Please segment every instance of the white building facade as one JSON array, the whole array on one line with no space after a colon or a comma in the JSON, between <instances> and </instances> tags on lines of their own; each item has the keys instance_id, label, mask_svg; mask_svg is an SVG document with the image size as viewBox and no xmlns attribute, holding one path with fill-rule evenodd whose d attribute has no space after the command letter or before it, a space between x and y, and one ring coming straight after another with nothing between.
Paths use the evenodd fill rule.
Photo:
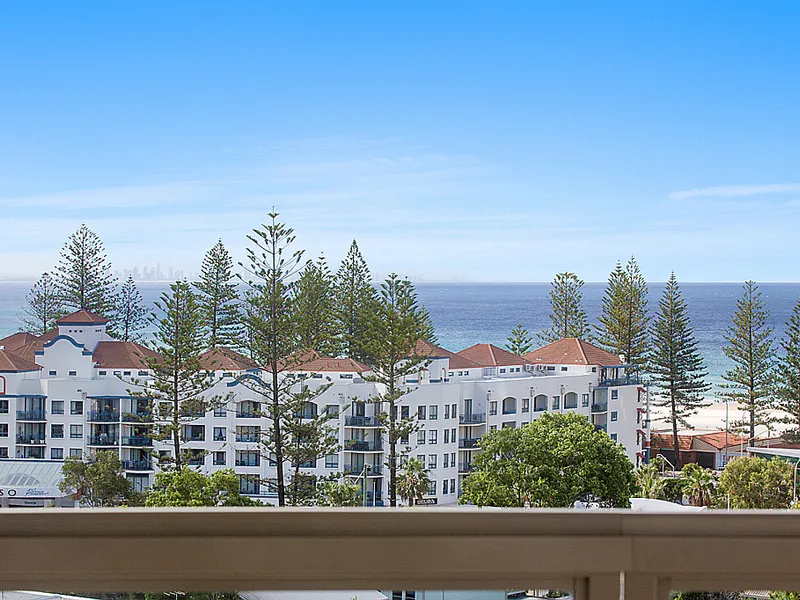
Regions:
<instances>
[{"instance_id":1,"label":"white building facade","mask_svg":"<svg viewBox=\"0 0 800 600\"><path fill-rule=\"evenodd\" d=\"M546 412L578 412L621 444L635 465L644 460L648 438L644 389L616 357L577 339L565 339L535 351L522 358L485 343L454 353L421 341L416 352L428 357L421 371L401 383L408 391L399 402L400 417L415 415L420 429L398 446L402 455L421 458L429 470L431 486L423 504L456 504L463 479L469 475L480 437L490 430L525 425ZM112 340L105 330L108 321L84 310L58 321L58 332L35 339L18 333L0 342L0 399L0 459L62 460L69 456L89 457L101 449L118 452L127 476L138 489L151 485L158 466L157 456L172 453L171 443L153 440L149 401L135 394L149 377L145 358L156 354L137 344ZM214 373L215 383L208 395L231 396L228 405L210 410L182 428L186 448L197 452L191 463L206 473L230 467L239 475L241 492L269 503L275 502L275 466L258 442L267 426L265 399L247 381L262 375L257 365L231 350L221 349L207 355L207 368ZM369 400L379 393L378 385L363 378L367 367L352 360L312 356L293 375L312 388L330 385L308 408L311 414L327 411L339 438L340 451L301 468L304 473L320 476L340 475L366 487L365 505L388 505L387 445L375 416L382 408Z\"/></svg>"}]
</instances>

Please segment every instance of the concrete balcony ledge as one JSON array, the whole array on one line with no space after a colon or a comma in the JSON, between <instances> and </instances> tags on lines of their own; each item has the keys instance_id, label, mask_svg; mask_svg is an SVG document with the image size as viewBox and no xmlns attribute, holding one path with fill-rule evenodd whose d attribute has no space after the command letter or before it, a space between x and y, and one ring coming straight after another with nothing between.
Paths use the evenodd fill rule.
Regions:
<instances>
[{"instance_id":1,"label":"concrete balcony ledge","mask_svg":"<svg viewBox=\"0 0 800 600\"><path fill-rule=\"evenodd\" d=\"M484 509L129 509L3 509L0 515L0 589L35 589L53 591L192 591L270 589L516 589L544 588L575 589L576 600L667 599L669 590L800 589L800 512L714 511L687 514L608 511ZM359 561L343 561L330 559L357 548ZM741 552L716 552L736 547ZM200 548L204 559L196 559Z\"/></svg>"}]
</instances>

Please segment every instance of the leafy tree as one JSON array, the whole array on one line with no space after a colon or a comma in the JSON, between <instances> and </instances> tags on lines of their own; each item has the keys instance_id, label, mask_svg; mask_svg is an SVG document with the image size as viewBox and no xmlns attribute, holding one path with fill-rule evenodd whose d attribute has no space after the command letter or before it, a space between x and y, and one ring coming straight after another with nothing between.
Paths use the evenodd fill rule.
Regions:
<instances>
[{"instance_id":1,"label":"leafy tree","mask_svg":"<svg viewBox=\"0 0 800 600\"><path fill-rule=\"evenodd\" d=\"M356 484L347 482L326 481L320 486L318 503L320 506L343 507L352 507L361 506L362 502L360 486Z\"/></svg>"},{"instance_id":2,"label":"leafy tree","mask_svg":"<svg viewBox=\"0 0 800 600\"><path fill-rule=\"evenodd\" d=\"M730 498L730 507L734 509L779 509L788 508L792 502L793 486L793 465L786 461L780 459L768 460L756 457L739 457L728 463L720 476L719 487L719 502L725 506Z\"/></svg>"},{"instance_id":3,"label":"leafy tree","mask_svg":"<svg viewBox=\"0 0 800 600\"><path fill-rule=\"evenodd\" d=\"M154 428L155 439L172 441L174 466L179 472L190 457L196 454L184 448L185 436L184 428L218 405L227 404L229 396L223 397L207 395L215 380L201 366L200 356L205 345L202 333L201 307L189 284L184 281L178 281L170 285L170 293L164 292L155 306L161 315L154 314L150 317L155 329L154 340L149 343L149 347L157 352L159 356L142 356L152 374L152 380L145 382L143 391L130 392L134 396L147 398L153 402L155 419Z\"/></svg>"},{"instance_id":4,"label":"leafy tree","mask_svg":"<svg viewBox=\"0 0 800 600\"><path fill-rule=\"evenodd\" d=\"M139 502L139 497L133 490L131 482L125 477L118 454L111 451L99 451L90 460L84 461L76 457L70 457L65 460L62 468L63 478L59 483L59 488L62 492L75 494L76 498L84 505L92 507L110 507Z\"/></svg>"},{"instance_id":5,"label":"leafy tree","mask_svg":"<svg viewBox=\"0 0 800 600\"><path fill-rule=\"evenodd\" d=\"M631 257L625 267L618 261L614 271L610 275L602 302L602 312L599 318L599 326L595 326L597 333L597 341L610 352L617 355L623 355L627 363L640 365L644 363L648 350L648 329L650 318L647 311L648 297L647 285L634 257Z\"/></svg>"},{"instance_id":6,"label":"leafy tree","mask_svg":"<svg viewBox=\"0 0 800 600\"><path fill-rule=\"evenodd\" d=\"M664 500L665 498L665 479L661 477L657 467L653 464L645 464L638 467L634 472L637 497Z\"/></svg>"},{"instance_id":7,"label":"leafy tree","mask_svg":"<svg viewBox=\"0 0 800 600\"><path fill-rule=\"evenodd\" d=\"M320 256L317 262L308 262L300 273L296 286L293 307L300 347L306 350L313 350L324 356L337 355L337 350L334 329L334 316L333 279L324 256Z\"/></svg>"},{"instance_id":8,"label":"leafy tree","mask_svg":"<svg viewBox=\"0 0 800 600\"><path fill-rule=\"evenodd\" d=\"M611 440L607 434L597 430L584 416L573 413L546 413L531 423L516 429L505 428L484 434L480 442L482 452L472 460L475 470L464 481L461 502L485 506L518 507L572 507L578 501L596 503L605 507L627 507L635 485L632 465L621 446Z\"/></svg>"},{"instance_id":9,"label":"leafy tree","mask_svg":"<svg viewBox=\"0 0 800 600\"><path fill-rule=\"evenodd\" d=\"M649 362L653 382L661 391L654 401L654 405L668 408L668 414L664 419L672 424L676 469L681 469L681 461L679 449L678 426L690 427L687 418L706 405L703 396L711 387L705 383L706 374L702 356L698 350L692 325L687 313L687 306L682 298L676 277L672 273L659 303L657 315L651 333L653 347Z\"/></svg>"},{"instance_id":10,"label":"leafy tree","mask_svg":"<svg viewBox=\"0 0 800 600\"><path fill-rule=\"evenodd\" d=\"M339 337L340 353L347 357L359 360L363 358L362 346L369 326L369 317L372 305L376 297L376 292L371 283L371 275L366 262L360 252L357 242L353 240L347 254L335 276L333 284L335 301L334 308L335 328Z\"/></svg>"},{"instance_id":11,"label":"leafy tree","mask_svg":"<svg viewBox=\"0 0 800 600\"><path fill-rule=\"evenodd\" d=\"M239 493L239 478L232 469L219 470L208 476L186 466L177 469L158 472L155 476L155 482L147 497L145 505L149 507L173 507L177 506L194 507L234 506L259 506L261 504Z\"/></svg>"},{"instance_id":12,"label":"leafy tree","mask_svg":"<svg viewBox=\"0 0 800 600\"><path fill-rule=\"evenodd\" d=\"M100 238L83 223L79 229L70 236L62 249L60 262L56 269L56 282L64 307L69 310L85 309L114 321L117 295L117 279L113 274L111 264L108 260L103 243Z\"/></svg>"},{"instance_id":13,"label":"leafy tree","mask_svg":"<svg viewBox=\"0 0 800 600\"><path fill-rule=\"evenodd\" d=\"M800 592L784 591L774 591L770 593L769 600L800 600Z\"/></svg>"},{"instance_id":14,"label":"leafy tree","mask_svg":"<svg viewBox=\"0 0 800 600\"><path fill-rule=\"evenodd\" d=\"M523 328L521 324L517 324L515 328L512 331L510 336L507 340L506 349L513 354L518 356L522 356L532 351L534 347L534 342L529 332Z\"/></svg>"},{"instance_id":15,"label":"leafy tree","mask_svg":"<svg viewBox=\"0 0 800 600\"><path fill-rule=\"evenodd\" d=\"M767 326L769 312L762 300L756 284L752 280L744 283L744 293L738 301L736 310L732 317L732 325L728 327L724 337L727 343L723 348L724 354L734 362L734 367L726 372L722 378L727 382L721 386L727 390L722 395L738 403L739 408L747 413L748 417L746 421L734 425L742 426L747 433L749 441L755 439L755 426L773 422L769 415L768 410L772 405L771 393L774 381L774 351L772 337L773 329Z\"/></svg>"},{"instance_id":16,"label":"leafy tree","mask_svg":"<svg viewBox=\"0 0 800 600\"><path fill-rule=\"evenodd\" d=\"M41 335L56 327L56 320L64 314L63 305L58 287L49 273L45 272L34 285L27 295L22 320L29 332L36 335Z\"/></svg>"},{"instance_id":17,"label":"leafy tree","mask_svg":"<svg viewBox=\"0 0 800 600\"><path fill-rule=\"evenodd\" d=\"M552 312L549 314L552 324L551 328L541 333L540 338L545 343L550 343L563 338L572 337L584 339L589 335L589 327L585 310L582 305L582 287L584 283L572 272L563 272L556 275L551 285L550 298Z\"/></svg>"},{"instance_id":18,"label":"leafy tree","mask_svg":"<svg viewBox=\"0 0 800 600\"><path fill-rule=\"evenodd\" d=\"M408 279L401 279L395 274L391 274L382 284L371 314L367 331L363 341L364 361L374 374L368 378L382 385L383 392L370 398L371 402L379 403L387 409L377 415L383 436L389 443L387 466L389 474L389 494L390 506L395 507L397 502L398 442L417 430L413 415L405 418L397 414L402 398L410 390L397 385L406 375L418 373L428 359L414 354L417 341L429 335L430 322L426 311L418 306L414 285Z\"/></svg>"},{"instance_id":19,"label":"leafy tree","mask_svg":"<svg viewBox=\"0 0 800 600\"><path fill-rule=\"evenodd\" d=\"M691 505L696 506L710 506L714 495L715 488L713 475L711 471L695 463L691 463L684 466L681 472L681 476L684 481L684 494Z\"/></svg>"},{"instance_id":20,"label":"leafy tree","mask_svg":"<svg viewBox=\"0 0 800 600\"><path fill-rule=\"evenodd\" d=\"M221 239L206 253L201 268L199 280L195 285L198 291L202 314L202 321L208 340L208 347L213 348L220 346L235 346L241 341L240 320L238 305L238 293L233 273L233 261Z\"/></svg>"},{"instance_id":21,"label":"leafy tree","mask_svg":"<svg viewBox=\"0 0 800 600\"><path fill-rule=\"evenodd\" d=\"M783 351L783 355L779 360L776 371L775 393L777 400L777 406L787 414L781 421L791 426L782 435L788 443L800 443L800 301L793 308L792 314L786 324L784 335L779 343Z\"/></svg>"},{"instance_id":22,"label":"leafy tree","mask_svg":"<svg viewBox=\"0 0 800 600\"><path fill-rule=\"evenodd\" d=\"M141 334L137 333L146 327L147 323L148 312L147 308L143 305L143 299L137 288L133 277L129 275L122 287L120 292L117 313L116 333L122 341L137 341L141 339Z\"/></svg>"},{"instance_id":23,"label":"leafy tree","mask_svg":"<svg viewBox=\"0 0 800 600\"><path fill-rule=\"evenodd\" d=\"M278 213L270 212L270 222L248 235L247 264L240 263L247 275L244 313L252 351L252 358L261 366L267 380L249 380L245 384L264 397L268 407L269 424L261 439L262 447L275 459L277 472L276 485L279 507L286 504L286 484L284 473L286 434L283 429L284 420L294 409L290 390L295 381L283 375L303 362L298 353L297 329L293 314L293 301L296 277L302 268L303 250L291 250L295 239L294 230L278 221Z\"/></svg>"},{"instance_id":24,"label":"leafy tree","mask_svg":"<svg viewBox=\"0 0 800 600\"><path fill-rule=\"evenodd\" d=\"M409 506L413 506L415 502L419 500L430 491L430 482L429 473L422 461L416 458L409 458L402 467L402 471L397 480L397 491L403 501Z\"/></svg>"}]
</instances>

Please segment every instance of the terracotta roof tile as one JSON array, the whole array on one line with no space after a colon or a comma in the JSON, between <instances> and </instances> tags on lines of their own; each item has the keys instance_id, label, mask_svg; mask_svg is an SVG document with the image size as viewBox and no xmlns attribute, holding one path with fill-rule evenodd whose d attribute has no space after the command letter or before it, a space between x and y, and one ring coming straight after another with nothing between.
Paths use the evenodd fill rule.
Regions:
<instances>
[{"instance_id":1,"label":"terracotta roof tile","mask_svg":"<svg viewBox=\"0 0 800 600\"><path fill-rule=\"evenodd\" d=\"M206 370L238 371L242 371L259 368L255 362L241 354L229 348L223 347L220 347L208 350L201 355L200 360L201 367Z\"/></svg>"},{"instance_id":2,"label":"terracotta roof tile","mask_svg":"<svg viewBox=\"0 0 800 600\"><path fill-rule=\"evenodd\" d=\"M651 433L651 449L659 449L674 450L674 440L672 434L664 433ZM687 451L691 450L692 444L692 435L678 434L679 449L682 451Z\"/></svg>"},{"instance_id":3,"label":"terracotta roof tile","mask_svg":"<svg viewBox=\"0 0 800 600\"><path fill-rule=\"evenodd\" d=\"M695 438L699 439L712 446L718 449L724 449L726 446L726 433L724 432L714 432L696 435ZM727 447L736 446L747 445L747 438L728 433L727 436Z\"/></svg>"},{"instance_id":4,"label":"terracotta roof tile","mask_svg":"<svg viewBox=\"0 0 800 600\"><path fill-rule=\"evenodd\" d=\"M152 350L134 342L110 341L102 341L97 344L92 357L99 368L140 369L145 369L149 368L144 358L160 358L159 354Z\"/></svg>"},{"instance_id":5,"label":"terracotta roof tile","mask_svg":"<svg viewBox=\"0 0 800 600\"><path fill-rule=\"evenodd\" d=\"M491 344L476 344L457 353L457 355L482 367L513 366L528 364L529 361Z\"/></svg>"},{"instance_id":6,"label":"terracotta roof tile","mask_svg":"<svg viewBox=\"0 0 800 600\"><path fill-rule=\"evenodd\" d=\"M38 340L44 343L50 341L59 335L59 331L58 328L54 328L39 336Z\"/></svg>"},{"instance_id":7,"label":"terracotta roof tile","mask_svg":"<svg viewBox=\"0 0 800 600\"><path fill-rule=\"evenodd\" d=\"M418 340L413 353L418 356L423 356L433 358L449 358L449 369L481 368L481 365L471 361L462 356L424 340Z\"/></svg>"},{"instance_id":8,"label":"terracotta roof tile","mask_svg":"<svg viewBox=\"0 0 800 600\"><path fill-rule=\"evenodd\" d=\"M539 364L573 364L597 366L606 366L621 365L622 362L619 357L578 338L564 338L526 354L525 358L532 363Z\"/></svg>"},{"instance_id":9,"label":"terracotta roof tile","mask_svg":"<svg viewBox=\"0 0 800 600\"><path fill-rule=\"evenodd\" d=\"M69 315L62 317L55 322L58 324L72 324L103 325L109 323L109 320L101 316L84 309L82 309Z\"/></svg>"},{"instance_id":10,"label":"terracotta roof tile","mask_svg":"<svg viewBox=\"0 0 800 600\"><path fill-rule=\"evenodd\" d=\"M38 339L38 336L27 332L17 332L0 340L0 345L3 349L12 351Z\"/></svg>"},{"instance_id":11,"label":"terracotta roof tile","mask_svg":"<svg viewBox=\"0 0 800 600\"><path fill-rule=\"evenodd\" d=\"M37 338L22 346L10 351L28 361L35 362L35 353L43 350L44 343L42 338Z\"/></svg>"},{"instance_id":12,"label":"terracotta roof tile","mask_svg":"<svg viewBox=\"0 0 800 600\"><path fill-rule=\"evenodd\" d=\"M352 359L348 358L337 359L328 357L318 356L317 358L303 363L291 369L292 371L307 372L330 372L361 373L367 372L370 370L368 366Z\"/></svg>"},{"instance_id":13,"label":"terracotta roof tile","mask_svg":"<svg viewBox=\"0 0 800 600\"><path fill-rule=\"evenodd\" d=\"M13 372L36 371L40 370L40 366L31 361L29 361L18 355L10 351L0 350L0 372Z\"/></svg>"}]
</instances>

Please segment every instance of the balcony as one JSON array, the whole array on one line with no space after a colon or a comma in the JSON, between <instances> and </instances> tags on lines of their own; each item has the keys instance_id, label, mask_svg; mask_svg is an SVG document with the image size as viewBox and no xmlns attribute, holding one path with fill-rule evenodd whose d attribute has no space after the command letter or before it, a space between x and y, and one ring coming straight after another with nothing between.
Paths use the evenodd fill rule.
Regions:
<instances>
[{"instance_id":1,"label":"balcony","mask_svg":"<svg viewBox=\"0 0 800 600\"><path fill-rule=\"evenodd\" d=\"M470 473L474 471L475 469L474 465L473 465L469 463L459 463L458 466L458 472L461 473Z\"/></svg>"},{"instance_id":2,"label":"balcony","mask_svg":"<svg viewBox=\"0 0 800 600\"><path fill-rule=\"evenodd\" d=\"M467 413L459 416L459 423L465 425L473 425L482 424L486 422L486 413Z\"/></svg>"},{"instance_id":3,"label":"balcony","mask_svg":"<svg viewBox=\"0 0 800 600\"><path fill-rule=\"evenodd\" d=\"M346 464L343 467L343 474L348 475L363 475L365 465L359 464L354 465ZM378 464L376 465L366 465L368 467L367 476L378 476L382 475L383 469L383 465Z\"/></svg>"},{"instance_id":4,"label":"balcony","mask_svg":"<svg viewBox=\"0 0 800 600\"><path fill-rule=\"evenodd\" d=\"M46 438L44 434L18 434L16 437L16 443L20 445L42 445L46 444Z\"/></svg>"},{"instance_id":5,"label":"balcony","mask_svg":"<svg viewBox=\"0 0 800 600\"><path fill-rule=\"evenodd\" d=\"M17 421L46 421L46 410L23 410L17 411L17 415L16 417Z\"/></svg>"},{"instance_id":6,"label":"balcony","mask_svg":"<svg viewBox=\"0 0 800 600\"><path fill-rule=\"evenodd\" d=\"M153 446L153 441L151 437L147 436L123 436L122 439L122 446L137 447L148 447Z\"/></svg>"},{"instance_id":7,"label":"balcony","mask_svg":"<svg viewBox=\"0 0 800 600\"><path fill-rule=\"evenodd\" d=\"M145 423L153 421L153 416L151 412L136 412L132 413L128 412L122 413L122 421L128 423Z\"/></svg>"},{"instance_id":8,"label":"balcony","mask_svg":"<svg viewBox=\"0 0 800 600\"><path fill-rule=\"evenodd\" d=\"M236 418L249 418L247 419L255 418L259 418L261 415L255 412L249 411L237 411L236 414Z\"/></svg>"},{"instance_id":9,"label":"balcony","mask_svg":"<svg viewBox=\"0 0 800 600\"><path fill-rule=\"evenodd\" d=\"M591 413L600 413L608 411L608 402L602 402L600 403L592 403L591 408Z\"/></svg>"},{"instance_id":10,"label":"balcony","mask_svg":"<svg viewBox=\"0 0 800 600\"><path fill-rule=\"evenodd\" d=\"M126 460L122 461L122 468L127 471L152 471L153 469L151 461L146 459L142 460Z\"/></svg>"},{"instance_id":11,"label":"balcony","mask_svg":"<svg viewBox=\"0 0 800 600\"><path fill-rule=\"evenodd\" d=\"M503 415L507 415L516 414L517 412L516 408L510 408L506 409L503 409L502 412Z\"/></svg>"},{"instance_id":12,"label":"balcony","mask_svg":"<svg viewBox=\"0 0 800 600\"><path fill-rule=\"evenodd\" d=\"M87 444L90 446L102 446L100 447L118 446L119 442L119 438L116 436L110 436L106 434L102 434L100 435L93 435L87 436Z\"/></svg>"},{"instance_id":13,"label":"balcony","mask_svg":"<svg viewBox=\"0 0 800 600\"><path fill-rule=\"evenodd\" d=\"M480 438L459 438L458 443L458 447L463 449L467 449L478 448L478 443L479 445Z\"/></svg>"},{"instance_id":14,"label":"balcony","mask_svg":"<svg viewBox=\"0 0 800 600\"><path fill-rule=\"evenodd\" d=\"M600 431L607 432L607 425L605 424L594 424L595 429L596 431Z\"/></svg>"},{"instance_id":15,"label":"balcony","mask_svg":"<svg viewBox=\"0 0 800 600\"><path fill-rule=\"evenodd\" d=\"M246 434L237 434L235 438L236 442L243 442L248 443L259 442L260 438L260 434L256 433L250 433ZM217 441L224 441L224 437L222 440L214 440Z\"/></svg>"},{"instance_id":16,"label":"balcony","mask_svg":"<svg viewBox=\"0 0 800 600\"><path fill-rule=\"evenodd\" d=\"M189 442L204 442L205 440L205 435L197 434L193 435L189 434L184 436L183 441L188 443Z\"/></svg>"},{"instance_id":17,"label":"balcony","mask_svg":"<svg viewBox=\"0 0 800 600\"><path fill-rule=\"evenodd\" d=\"M254 460L250 459L243 459L237 458L235 462L235 466L246 467L256 467L260 466L260 462L258 459Z\"/></svg>"},{"instance_id":18,"label":"balcony","mask_svg":"<svg viewBox=\"0 0 800 600\"><path fill-rule=\"evenodd\" d=\"M642 385L642 378L636 374L631 374L629 375L617 378L607 378L601 379L597 385L597 387L612 387L632 385Z\"/></svg>"},{"instance_id":19,"label":"balcony","mask_svg":"<svg viewBox=\"0 0 800 600\"><path fill-rule=\"evenodd\" d=\"M89 422L117 422L120 420L120 416L118 412L114 411L87 411L87 418Z\"/></svg>"},{"instance_id":20,"label":"balcony","mask_svg":"<svg viewBox=\"0 0 800 600\"><path fill-rule=\"evenodd\" d=\"M356 452L363 452L382 451L382 442L380 441L350 440L345 442L344 449L345 451Z\"/></svg>"},{"instance_id":21,"label":"balcony","mask_svg":"<svg viewBox=\"0 0 800 600\"><path fill-rule=\"evenodd\" d=\"M347 416L345 419L345 427L372 428L381 427L376 417L366 416Z\"/></svg>"}]
</instances>

